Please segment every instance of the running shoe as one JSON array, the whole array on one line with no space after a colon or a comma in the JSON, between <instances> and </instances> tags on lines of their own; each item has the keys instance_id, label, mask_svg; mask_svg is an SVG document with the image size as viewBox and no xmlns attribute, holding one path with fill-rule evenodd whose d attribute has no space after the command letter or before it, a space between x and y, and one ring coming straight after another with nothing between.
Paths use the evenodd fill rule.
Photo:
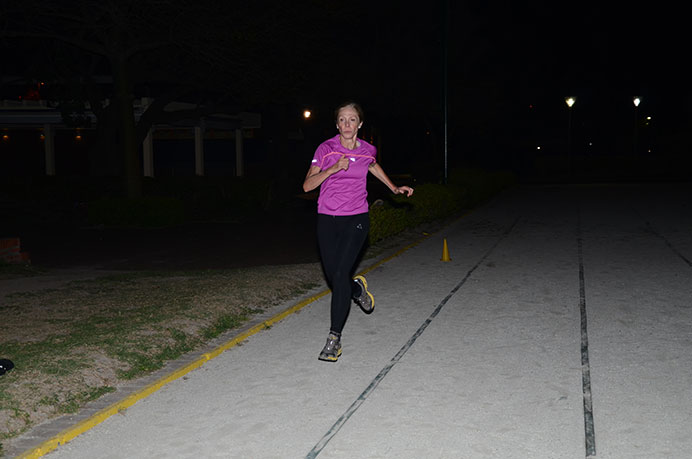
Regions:
<instances>
[{"instance_id":1,"label":"running shoe","mask_svg":"<svg viewBox=\"0 0 692 459\"><path fill-rule=\"evenodd\" d=\"M374 297L367 289L367 282L364 276L359 275L354 278L354 282L355 282L361 287L361 291L360 296L352 298L361 308L364 312L368 314L373 312L374 308Z\"/></svg>"},{"instance_id":2,"label":"running shoe","mask_svg":"<svg viewBox=\"0 0 692 459\"><path fill-rule=\"evenodd\" d=\"M319 356L319 360L328 361L334 362L338 360L339 356L342 354L342 350L340 340L340 335L333 332L330 332L325 345Z\"/></svg>"}]
</instances>

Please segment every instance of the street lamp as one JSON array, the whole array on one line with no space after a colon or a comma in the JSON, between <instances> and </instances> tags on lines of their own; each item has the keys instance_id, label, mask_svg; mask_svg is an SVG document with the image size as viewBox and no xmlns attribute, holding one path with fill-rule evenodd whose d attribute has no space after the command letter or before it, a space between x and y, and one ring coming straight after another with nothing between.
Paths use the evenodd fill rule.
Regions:
<instances>
[{"instance_id":1,"label":"street lamp","mask_svg":"<svg viewBox=\"0 0 692 459\"><path fill-rule=\"evenodd\" d=\"M644 124L645 126L645 134L646 152L651 154L652 150L652 118L651 116L647 116Z\"/></svg>"},{"instance_id":2,"label":"street lamp","mask_svg":"<svg viewBox=\"0 0 692 459\"><path fill-rule=\"evenodd\" d=\"M635 96L634 98L633 96L634 112L634 121L633 144L633 153L636 157L637 151L637 133L638 129L637 112L637 108L641 102L641 98L637 96Z\"/></svg>"},{"instance_id":3,"label":"street lamp","mask_svg":"<svg viewBox=\"0 0 692 459\"><path fill-rule=\"evenodd\" d=\"M572 113L572 107L576 101L576 97L569 96L571 97L565 97L565 101L568 107L568 125L567 148L568 170L569 177L572 175L572 169L571 146L571 135Z\"/></svg>"}]
</instances>

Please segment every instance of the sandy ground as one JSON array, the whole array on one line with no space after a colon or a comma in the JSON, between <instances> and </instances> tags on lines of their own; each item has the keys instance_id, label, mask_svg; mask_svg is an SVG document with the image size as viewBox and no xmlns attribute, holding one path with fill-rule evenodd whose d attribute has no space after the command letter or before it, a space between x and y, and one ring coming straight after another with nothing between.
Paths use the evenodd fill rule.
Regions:
<instances>
[{"instance_id":1,"label":"sandy ground","mask_svg":"<svg viewBox=\"0 0 692 459\"><path fill-rule=\"evenodd\" d=\"M519 188L505 194L366 275L376 298L376 311L368 316L353 308L343 336L344 353L336 364L316 360L328 332L328 295L228 351L47 455L52 458L154 458L161 457L282 458L316 457L327 458L574 458L592 456L602 458L688 458L692 449L692 299L692 187L688 185L627 185L613 186ZM443 237L447 239L452 262L440 262Z\"/></svg>"}]
</instances>

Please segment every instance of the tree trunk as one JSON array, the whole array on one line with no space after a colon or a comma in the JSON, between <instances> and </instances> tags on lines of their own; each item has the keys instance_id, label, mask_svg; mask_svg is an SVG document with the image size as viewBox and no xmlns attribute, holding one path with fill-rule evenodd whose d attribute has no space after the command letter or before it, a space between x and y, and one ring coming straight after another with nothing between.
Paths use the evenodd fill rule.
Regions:
<instances>
[{"instance_id":1,"label":"tree trunk","mask_svg":"<svg viewBox=\"0 0 692 459\"><path fill-rule=\"evenodd\" d=\"M138 146L136 142L136 134L133 101L134 99L127 61L125 56L117 56L111 59L114 79L116 112L118 129L118 146L122 155L124 168L123 175L125 192L128 198L136 198L142 196L142 172L140 163Z\"/></svg>"},{"instance_id":2,"label":"tree trunk","mask_svg":"<svg viewBox=\"0 0 692 459\"><path fill-rule=\"evenodd\" d=\"M117 137L116 114L113 106L109 106L99 111L97 116L96 135L96 139L89 152L90 175L96 177L117 177L123 175L123 168L119 160L121 156L117 148L116 142ZM92 107L95 105L92 100Z\"/></svg>"}]
</instances>

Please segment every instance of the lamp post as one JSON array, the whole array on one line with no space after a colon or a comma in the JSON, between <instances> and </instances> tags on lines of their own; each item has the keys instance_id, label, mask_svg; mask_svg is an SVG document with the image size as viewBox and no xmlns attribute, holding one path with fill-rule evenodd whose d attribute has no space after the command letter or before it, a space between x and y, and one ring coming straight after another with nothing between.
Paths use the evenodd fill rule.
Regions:
<instances>
[{"instance_id":1,"label":"lamp post","mask_svg":"<svg viewBox=\"0 0 692 459\"><path fill-rule=\"evenodd\" d=\"M637 96L633 97L634 113L634 120L633 143L633 155L636 156L637 154L637 133L638 129L637 110L638 106L641 102L641 98Z\"/></svg>"},{"instance_id":2,"label":"lamp post","mask_svg":"<svg viewBox=\"0 0 692 459\"><path fill-rule=\"evenodd\" d=\"M449 15L450 9L449 0L446 0L444 4L444 15L443 58L443 63L444 67L443 72L443 105L444 127L444 184L448 184L448 55Z\"/></svg>"},{"instance_id":3,"label":"lamp post","mask_svg":"<svg viewBox=\"0 0 692 459\"><path fill-rule=\"evenodd\" d=\"M313 109L308 107L304 107L301 114L303 123L302 121L299 133L300 132L302 139L301 144L301 149L305 152L305 156L308 157L313 147L313 138L312 126L316 120L316 114Z\"/></svg>"},{"instance_id":4,"label":"lamp post","mask_svg":"<svg viewBox=\"0 0 692 459\"><path fill-rule=\"evenodd\" d=\"M569 96L564 99L568 107L568 121L567 150L568 170L568 174L571 178L572 174L572 168L571 145L571 135L572 113L572 107L576 101L576 97Z\"/></svg>"},{"instance_id":5,"label":"lamp post","mask_svg":"<svg viewBox=\"0 0 692 459\"><path fill-rule=\"evenodd\" d=\"M652 139L653 135L652 130L652 119L651 115L646 117L645 126L646 128L644 132L645 132L646 152L651 154L652 150Z\"/></svg>"}]
</instances>

